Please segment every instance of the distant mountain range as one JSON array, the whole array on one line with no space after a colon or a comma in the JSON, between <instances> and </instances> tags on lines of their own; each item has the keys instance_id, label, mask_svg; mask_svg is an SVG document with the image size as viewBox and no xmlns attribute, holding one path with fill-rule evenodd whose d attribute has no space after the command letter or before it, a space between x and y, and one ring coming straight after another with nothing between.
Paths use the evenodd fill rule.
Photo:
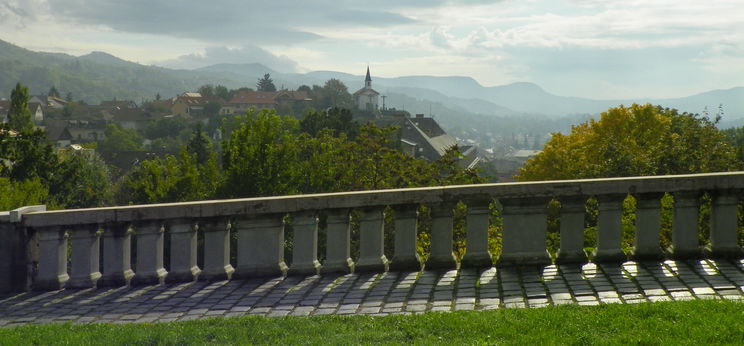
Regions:
<instances>
[{"instance_id":1,"label":"distant mountain range","mask_svg":"<svg viewBox=\"0 0 744 346\"><path fill-rule=\"evenodd\" d=\"M254 87L257 79L269 72L278 87L295 88L301 85L323 84L328 79L335 78L344 82L352 93L363 85L363 76L331 71L318 71L301 74L277 72L257 63L237 64L219 64L193 70L177 70L128 62L103 52L95 52L77 57L65 54L34 52L0 40L0 97L7 97L17 81L29 86L32 94L46 93L53 84L65 96L69 91L75 99L82 99L92 104L108 99L131 99L139 102L146 99L154 99L158 93L163 97L170 97L206 84L222 84L229 88ZM695 113L708 112L715 115L719 105L723 105L725 123L738 124L744 117L744 87L711 91L686 97L666 99L633 99L601 100L553 95L534 83L516 83L486 88L470 77L405 76L394 78L375 77L372 65L373 88L389 97L386 106L409 110L413 113L431 113L434 109L474 115L562 117L568 115L593 115L620 104L651 103Z\"/></svg>"}]
</instances>

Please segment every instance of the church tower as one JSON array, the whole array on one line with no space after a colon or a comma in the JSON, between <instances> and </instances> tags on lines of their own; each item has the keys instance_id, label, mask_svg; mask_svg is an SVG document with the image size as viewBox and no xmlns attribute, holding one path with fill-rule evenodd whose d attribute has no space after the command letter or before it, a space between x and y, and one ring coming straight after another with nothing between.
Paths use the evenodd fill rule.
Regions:
<instances>
[{"instance_id":1,"label":"church tower","mask_svg":"<svg viewBox=\"0 0 744 346\"><path fill-rule=\"evenodd\" d=\"M379 93L373 89L372 90L371 84L372 80L371 78L369 66L368 65L364 83L364 87L355 92L353 95L356 107L359 110L371 112L375 112L378 108L379 98Z\"/></svg>"}]
</instances>

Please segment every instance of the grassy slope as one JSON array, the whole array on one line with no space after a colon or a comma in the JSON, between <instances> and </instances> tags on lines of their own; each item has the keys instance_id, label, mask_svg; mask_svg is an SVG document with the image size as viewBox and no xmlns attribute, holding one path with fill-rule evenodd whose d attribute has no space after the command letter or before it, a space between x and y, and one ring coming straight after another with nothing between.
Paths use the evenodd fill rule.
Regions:
<instances>
[{"instance_id":1,"label":"grassy slope","mask_svg":"<svg viewBox=\"0 0 744 346\"><path fill-rule=\"evenodd\" d=\"M712 344L744 344L744 303L708 300L702 301L654 303L634 305L604 305L595 307L565 306L536 309L506 309L476 312L432 313L409 316L398 315L383 317L355 316L327 316L270 318L251 316L237 318L154 324L116 325L50 325L26 326L0 330L0 344L7 345L29 344L156 344L210 343L227 344L343 344L418 343L479 344L488 343L531 344Z\"/></svg>"}]
</instances>

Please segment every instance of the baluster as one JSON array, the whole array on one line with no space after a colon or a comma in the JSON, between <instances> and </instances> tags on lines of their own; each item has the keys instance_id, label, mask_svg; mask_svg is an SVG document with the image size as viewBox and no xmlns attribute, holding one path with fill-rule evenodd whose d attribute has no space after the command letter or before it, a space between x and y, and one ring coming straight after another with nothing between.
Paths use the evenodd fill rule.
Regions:
<instances>
[{"instance_id":1,"label":"baluster","mask_svg":"<svg viewBox=\"0 0 744 346\"><path fill-rule=\"evenodd\" d=\"M621 247L623 199L627 195L614 194L609 195L602 195L598 196L599 206L597 244L594 255L593 262L597 263L606 262L621 262L628 259Z\"/></svg>"},{"instance_id":2,"label":"baluster","mask_svg":"<svg viewBox=\"0 0 744 346\"><path fill-rule=\"evenodd\" d=\"M133 279L133 284L142 285L163 284L168 273L163 266L164 260L164 228L161 221L146 221L137 224L136 230L137 242L137 251L136 268L137 270Z\"/></svg>"},{"instance_id":3,"label":"baluster","mask_svg":"<svg viewBox=\"0 0 744 346\"><path fill-rule=\"evenodd\" d=\"M713 196L713 200L711 214L711 227L710 231L711 251L711 257L716 258L741 258L743 253L741 248L738 243L737 207L738 197L736 191L720 191Z\"/></svg>"},{"instance_id":4,"label":"baluster","mask_svg":"<svg viewBox=\"0 0 744 346\"><path fill-rule=\"evenodd\" d=\"M584 226L586 207L586 197L582 196L566 198L561 200L560 221L560 246L556 258L556 263L560 264L573 263L585 263L587 259L584 249Z\"/></svg>"},{"instance_id":5,"label":"baluster","mask_svg":"<svg viewBox=\"0 0 744 346\"><path fill-rule=\"evenodd\" d=\"M287 274L294 275L316 275L320 273L321 265L317 259L318 227L318 219L314 210L295 213L293 222L294 242L292 264Z\"/></svg>"},{"instance_id":6,"label":"baluster","mask_svg":"<svg viewBox=\"0 0 744 346\"><path fill-rule=\"evenodd\" d=\"M284 229L283 214L271 214L267 215L259 215L254 217L246 216L240 217L237 223L238 240L237 259L237 267L234 274L235 278L244 278L268 276L284 276L288 269L284 261Z\"/></svg>"},{"instance_id":7,"label":"baluster","mask_svg":"<svg viewBox=\"0 0 744 346\"><path fill-rule=\"evenodd\" d=\"M66 286L72 288L87 288L96 287L96 283L102 275L99 271L100 234L98 224L86 225L77 226L72 230L70 238L72 244L71 267L71 277Z\"/></svg>"},{"instance_id":8,"label":"baluster","mask_svg":"<svg viewBox=\"0 0 744 346\"><path fill-rule=\"evenodd\" d=\"M230 263L230 233L231 227L228 218L209 218L200 223L204 236L204 269L200 275L200 279L211 281L229 280L232 276L235 270Z\"/></svg>"},{"instance_id":9,"label":"baluster","mask_svg":"<svg viewBox=\"0 0 744 346\"><path fill-rule=\"evenodd\" d=\"M420 270L421 266L420 258L417 252L417 227L418 205L398 205L393 207L395 215L394 256L390 265L390 270Z\"/></svg>"},{"instance_id":10,"label":"baluster","mask_svg":"<svg viewBox=\"0 0 744 346\"><path fill-rule=\"evenodd\" d=\"M36 290L58 290L64 288L66 283L69 279L67 272L67 246L68 236L62 226L38 227L39 255L38 271L32 287Z\"/></svg>"},{"instance_id":11,"label":"baluster","mask_svg":"<svg viewBox=\"0 0 744 346\"><path fill-rule=\"evenodd\" d=\"M672 231L672 242L673 246L672 255L674 259L681 259L696 258L700 256L698 229L699 199L699 192L682 192L674 194L674 217Z\"/></svg>"},{"instance_id":12,"label":"baluster","mask_svg":"<svg viewBox=\"0 0 744 346\"><path fill-rule=\"evenodd\" d=\"M171 224L169 228L170 238L170 271L166 280L168 282L186 282L198 280L201 270L197 265L197 238L198 226L193 220L187 219L176 219Z\"/></svg>"},{"instance_id":13,"label":"baluster","mask_svg":"<svg viewBox=\"0 0 744 346\"><path fill-rule=\"evenodd\" d=\"M450 203L442 203L431 206L431 216L432 220L431 233L431 253L425 265L425 269L455 269L457 265L452 249L453 247L453 212L454 204Z\"/></svg>"},{"instance_id":14,"label":"baluster","mask_svg":"<svg viewBox=\"0 0 744 346\"><path fill-rule=\"evenodd\" d=\"M97 286L121 286L128 285L135 274L131 269L131 235L133 231L130 225L121 223L112 223L104 226L103 239L103 275L98 281Z\"/></svg>"},{"instance_id":15,"label":"baluster","mask_svg":"<svg viewBox=\"0 0 744 346\"><path fill-rule=\"evenodd\" d=\"M473 267L480 268L492 266L492 257L489 251L488 234L490 210L489 205L491 201L487 199L483 200L472 199L467 201L467 225L466 250L461 263L463 267Z\"/></svg>"},{"instance_id":16,"label":"baluster","mask_svg":"<svg viewBox=\"0 0 744 346\"><path fill-rule=\"evenodd\" d=\"M635 245L632 257L636 260L658 260L664 258L660 246L660 221L661 201L662 193L649 193L647 194L638 194L636 201L636 226Z\"/></svg>"},{"instance_id":17,"label":"baluster","mask_svg":"<svg viewBox=\"0 0 744 346\"><path fill-rule=\"evenodd\" d=\"M359 219L360 227L360 257L355 266L355 271L359 272L372 271L386 271L388 267L388 261L384 254L384 234L383 213L384 207L380 206L376 207L369 207L361 209L361 215Z\"/></svg>"},{"instance_id":18,"label":"baluster","mask_svg":"<svg viewBox=\"0 0 744 346\"><path fill-rule=\"evenodd\" d=\"M323 272L338 272L349 273L354 270L354 263L350 256L350 234L349 213L349 209L334 209L329 211L327 216L326 243L326 260L323 266Z\"/></svg>"},{"instance_id":19,"label":"baluster","mask_svg":"<svg viewBox=\"0 0 744 346\"><path fill-rule=\"evenodd\" d=\"M503 220L502 253L497 263L500 267L511 265L543 265L550 264L551 260L546 248L547 228L547 205L549 198L510 198L508 199L500 199L503 209L502 214Z\"/></svg>"}]
</instances>

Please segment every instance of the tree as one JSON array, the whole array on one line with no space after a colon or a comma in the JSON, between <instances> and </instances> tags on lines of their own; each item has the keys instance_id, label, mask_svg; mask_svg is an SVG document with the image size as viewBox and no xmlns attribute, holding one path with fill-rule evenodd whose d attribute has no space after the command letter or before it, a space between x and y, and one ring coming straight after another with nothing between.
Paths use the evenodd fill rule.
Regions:
<instances>
[{"instance_id":1,"label":"tree","mask_svg":"<svg viewBox=\"0 0 744 346\"><path fill-rule=\"evenodd\" d=\"M325 111L309 111L301 121L300 126L301 131L316 137L322 129L328 129L332 130L334 135L337 136L343 133L350 139L354 139L359 134L359 123L352 121L352 114L350 110L335 107Z\"/></svg>"},{"instance_id":2,"label":"tree","mask_svg":"<svg viewBox=\"0 0 744 346\"><path fill-rule=\"evenodd\" d=\"M213 98L215 96L215 92L214 87L212 84L207 84L200 87L199 87L198 91L201 95L203 97L209 99Z\"/></svg>"},{"instance_id":3,"label":"tree","mask_svg":"<svg viewBox=\"0 0 744 346\"><path fill-rule=\"evenodd\" d=\"M142 150L142 139L133 129L124 129L115 124L108 124L105 133L105 139L99 143L99 150L109 152L132 151L137 151Z\"/></svg>"},{"instance_id":4,"label":"tree","mask_svg":"<svg viewBox=\"0 0 744 346\"><path fill-rule=\"evenodd\" d=\"M257 91L272 92L276 91L276 88L271 78L269 73L266 73L263 77L259 79L256 85Z\"/></svg>"},{"instance_id":5,"label":"tree","mask_svg":"<svg viewBox=\"0 0 744 346\"><path fill-rule=\"evenodd\" d=\"M208 101L204 108L204 114L210 117L212 117L219 114L220 111L222 106L219 102L212 101Z\"/></svg>"},{"instance_id":6,"label":"tree","mask_svg":"<svg viewBox=\"0 0 744 346\"><path fill-rule=\"evenodd\" d=\"M220 98L225 101L229 101L231 97L230 98L230 93L228 89L225 86L221 85L217 85L214 89L214 94L215 96Z\"/></svg>"},{"instance_id":7,"label":"tree","mask_svg":"<svg viewBox=\"0 0 744 346\"><path fill-rule=\"evenodd\" d=\"M204 162L208 161L211 153L213 153L212 146L211 142L209 138L203 131L201 122L197 122L194 128L193 133L186 147L187 152L191 154L196 155L197 162Z\"/></svg>"},{"instance_id":8,"label":"tree","mask_svg":"<svg viewBox=\"0 0 744 346\"><path fill-rule=\"evenodd\" d=\"M167 137L177 137L181 131L188 127L187 121L182 116L178 115L179 116L164 117L148 122L144 130L144 135L149 139L153 139Z\"/></svg>"},{"instance_id":9,"label":"tree","mask_svg":"<svg viewBox=\"0 0 744 346\"><path fill-rule=\"evenodd\" d=\"M162 98L161 97L160 93L156 93L155 100L158 101Z\"/></svg>"},{"instance_id":10,"label":"tree","mask_svg":"<svg viewBox=\"0 0 744 346\"><path fill-rule=\"evenodd\" d=\"M60 155L57 167L49 185L49 193L54 204L68 208L80 208L101 207L110 204L112 200L111 175L107 165L98 154L91 152L84 152L68 151Z\"/></svg>"},{"instance_id":11,"label":"tree","mask_svg":"<svg viewBox=\"0 0 744 346\"><path fill-rule=\"evenodd\" d=\"M352 104L352 97L344 83L337 79L328 79L321 88L317 89L314 88L314 93L313 97L316 101L316 105L318 109L324 109L330 107L349 108Z\"/></svg>"},{"instance_id":12,"label":"tree","mask_svg":"<svg viewBox=\"0 0 744 346\"><path fill-rule=\"evenodd\" d=\"M264 109L257 114L252 111L241 117L239 127L232 131L228 139L223 140L222 147L222 164L225 177L225 184L221 192L222 197L247 197L281 195L297 193L296 184L298 153L296 132L298 128L298 123L296 119L278 116L273 109ZM223 134L227 132L223 125Z\"/></svg>"},{"instance_id":13,"label":"tree","mask_svg":"<svg viewBox=\"0 0 744 346\"><path fill-rule=\"evenodd\" d=\"M599 120L592 120L573 127L569 135L553 134L541 153L527 161L517 177L521 180L547 180L676 174L710 172L731 170L737 167L734 150L725 140L723 135L708 118L655 106L635 104L629 107L619 106L602 113Z\"/></svg>"},{"instance_id":14,"label":"tree","mask_svg":"<svg viewBox=\"0 0 744 346\"><path fill-rule=\"evenodd\" d=\"M11 101L8 113L8 121L10 128L19 131L28 131L32 130L34 126L31 113L28 107L28 99L29 101L28 89L18 82L15 87L11 92Z\"/></svg>"},{"instance_id":15,"label":"tree","mask_svg":"<svg viewBox=\"0 0 744 346\"><path fill-rule=\"evenodd\" d=\"M60 97L60 93L59 92L55 86L52 86L49 91L48 90L47 96L54 97Z\"/></svg>"},{"instance_id":16,"label":"tree","mask_svg":"<svg viewBox=\"0 0 744 346\"><path fill-rule=\"evenodd\" d=\"M43 204L47 200L48 190L39 178L20 181L14 181L10 179L0 177L0 210L10 210L25 206Z\"/></svg>"}]
</instances>

